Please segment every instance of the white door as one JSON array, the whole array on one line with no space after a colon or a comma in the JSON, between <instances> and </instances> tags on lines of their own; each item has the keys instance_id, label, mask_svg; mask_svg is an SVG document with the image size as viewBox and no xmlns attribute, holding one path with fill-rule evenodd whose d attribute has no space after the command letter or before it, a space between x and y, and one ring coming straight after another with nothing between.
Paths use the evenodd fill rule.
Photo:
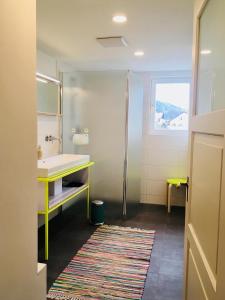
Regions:
<instances>
[{"instance_id":1,"label":"white door","mask_svg":"<svg viewBox=\"0 0 225 300\"><path fill-rule=\"evenodd\" d=\"M190 124L190 156L189 165L190 189L186 212L185 247L185 300L225 300L225 159L224 155L225 145L225 0L196 0L195 6L194 25L194 62L193 97L192 114Z\"/></svg>"}]
</instances>

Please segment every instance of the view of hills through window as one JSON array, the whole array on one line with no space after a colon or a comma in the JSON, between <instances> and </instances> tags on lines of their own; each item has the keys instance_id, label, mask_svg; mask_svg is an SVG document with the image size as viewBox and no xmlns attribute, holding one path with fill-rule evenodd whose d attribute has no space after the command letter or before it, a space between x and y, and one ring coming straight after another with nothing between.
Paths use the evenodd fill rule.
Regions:
<instances>
[{"instance_id":1,"label":"view of hills through window","mask_svg":"<svg viewBox=\"0 0 225 300\"><path fill-rule=\"evenodd\" d=\"M157 83L155 89L155 115L154 128L157 129L186 130L188 129L188 116L190 93L190 83L180 83Z\"/></svg>"}]
</instances>

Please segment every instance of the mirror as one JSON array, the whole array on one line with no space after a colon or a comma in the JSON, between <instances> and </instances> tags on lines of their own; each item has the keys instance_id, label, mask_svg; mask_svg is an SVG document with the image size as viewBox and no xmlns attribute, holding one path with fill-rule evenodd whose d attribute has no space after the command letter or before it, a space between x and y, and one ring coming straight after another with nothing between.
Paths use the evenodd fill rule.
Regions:
<instances>
[{"instance_id":1,"label":"mirror","mask_svg":"<svg viewBox=\"0 0 225 300\"><path fill-rule=\"evenodd\" d=\"M45 114L50 114L55 115L60 114L60 110L61 105L60 104L60 81L57 80L41 74L38 74L36 78L37 82L37 105L38 113Z\"/></svg>"},{"instance_id":2,"label":"mirror","mask_svg":"<svg viewBox=\"0 0 225 300\"><path fill-rule=\"evenodd\" d=\"M209 0L207 3L200 19L199 44L199 52L198 73L197 96L197 114L201 114L223 109L225 108L225 36L225 0Z\"/></svg>"}]
</instances>

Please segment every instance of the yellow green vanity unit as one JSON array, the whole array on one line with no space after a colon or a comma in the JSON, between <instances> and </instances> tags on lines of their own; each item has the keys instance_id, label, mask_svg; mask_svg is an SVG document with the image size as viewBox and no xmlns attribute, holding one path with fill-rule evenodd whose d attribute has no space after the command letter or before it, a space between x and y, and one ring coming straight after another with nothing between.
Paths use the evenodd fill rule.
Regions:
<instances>
[{"instance_id":1,"label":"yellow green vanity unit","mask_svg":"<svg viewBox=\"0 0 225 300\"><path fill-rule=\"evenodd\" d=\"M82 193L86 191L87 211L87 218L89 218L89 205L90 185L89 181L90 171L90 167L95 163L90 161L89 155L60 154L42 160L38 160L38 215L44 215L45 231L45 259L48 260L49 247L48 246L48 234L49 230L48 226L49 218L49 214L50 214L61 207L66 203Z\"/></svg>"}]
</instances>

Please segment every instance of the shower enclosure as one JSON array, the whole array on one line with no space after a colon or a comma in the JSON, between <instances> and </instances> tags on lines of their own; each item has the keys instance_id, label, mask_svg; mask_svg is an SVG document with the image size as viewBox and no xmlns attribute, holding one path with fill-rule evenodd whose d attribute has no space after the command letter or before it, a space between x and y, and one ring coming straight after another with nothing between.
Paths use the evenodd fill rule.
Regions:
<instances>
[{"instance_id":1,"label":"shower enclosure","mask_svg":"<svg viewBox=\"0 0 225 300\"><path fill-rule=\"evenodd\" d=\"M62 74L63 82L63 153L90 154L92 160L96 162L91 178L92 191L91 198L121 203L123 215L129 214L129 204L137 204L140 200L141 153L142 147L143 103L143 82L139 74L125 71L77 71ZM80 145L73 142L74 133L82 133L85 131L88 135L88 144Z\"/></svg>"}]
</instances>

